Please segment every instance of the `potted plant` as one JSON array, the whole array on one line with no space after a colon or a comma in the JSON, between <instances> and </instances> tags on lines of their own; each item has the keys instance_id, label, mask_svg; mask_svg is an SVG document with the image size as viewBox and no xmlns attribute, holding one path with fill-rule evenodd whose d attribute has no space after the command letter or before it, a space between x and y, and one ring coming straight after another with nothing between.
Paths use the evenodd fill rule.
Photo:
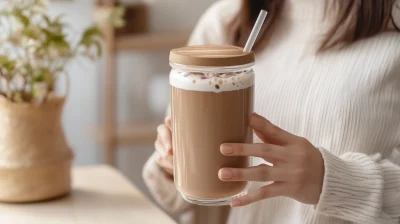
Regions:
<instances>
[{"instance_id":1,"label":"potted plant","mask_svg":"<svg viewBox=\"0 0 400 224\"><path fill-rule=\"evenodd\" d=\"M61 115L65 100L65 96L60 96L55 93L55 82L63 75L67 76L66 69L68 64L79 58L87 58L94 59L101 55L101 44L102 34L98 26L93 26L86 29L77 41L71 41L67 34L68 24L64 23L62 16L51 18L47 12L47 3L43 0L10 0L3 9L0 9L0 65L0 201L11 202L28 202L44 200L60 196L69 193L71 187L70 178L70 171L73 155L66 141L61 124Z\"/></svg>"}]
</instances>

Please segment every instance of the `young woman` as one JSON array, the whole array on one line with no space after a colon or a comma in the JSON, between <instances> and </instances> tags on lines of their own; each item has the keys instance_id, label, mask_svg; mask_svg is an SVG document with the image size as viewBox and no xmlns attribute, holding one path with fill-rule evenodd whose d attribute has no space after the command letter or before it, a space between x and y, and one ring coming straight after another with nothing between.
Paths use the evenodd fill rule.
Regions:
<instances>
[{"instance_id":1,"label":"young woman","mask_svg":"<svg viewBox=\"0 0 400 224\"><path fill-rule=\"evenodd\" d=\"M210 208L195 206L183 201L173 185L171 132L168 118L158 129L158 138L155 144L157 151L165 151L167 155L161 156L155 153L146 164L143 174L149 188L159 203L168 210L181 216L181 222L249 224L266 223L288 224L297 223L336 223L400 223L400 34L397 29L400 24L400 1L386 0L222 0L213 5L200 20L191 38L190 45L209 44L230 44L243 46L261 9L269 10L268 18L255 46L257 60L256 67L255 114L249 119L257 137L254 144L222 144L221 153L227 156L255 156L261 165L244 169L222 168L217 175L223 181L254 181L249 194L233 201L229 211L225 208ZM265 166L265 161L273 162L274 166Z\"/></svg>"}]
</instances>

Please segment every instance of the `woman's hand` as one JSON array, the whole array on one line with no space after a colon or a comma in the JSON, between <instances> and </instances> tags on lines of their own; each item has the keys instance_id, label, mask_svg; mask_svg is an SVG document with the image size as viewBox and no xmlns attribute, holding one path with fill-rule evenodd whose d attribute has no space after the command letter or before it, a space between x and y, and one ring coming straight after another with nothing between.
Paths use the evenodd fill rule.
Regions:
<instances>
[{"instance_id":1,"label":"woman's hand","mask_svg":"<svg viewBox=\"0 0 400 224\"><path fill-rule=\"evenodd\" d=\"M284 196L289 197L306 204L317 204L321 193L324 175L324 164L321 153L307 140L287 132L274 125L264 118L254 113L250 118L249 122L255 133L264 143L260 144L222 144L220 149L222 154L226 156L252 156L261 158L273 164L273 166L269 166L265 164L253 167L245 168L221 168L218 174L219 178L223 181L253 181L264 182L273 181L274 183L264 186L253 192L232 201L231 206L234 207L247 205L261 200L278 196Z\"/></svg>"},{"instance_id":2,"label":"woman's hand","mask_svg":"<svg viewBox=\"0 0 400 224\"><path fill-rule=\"evenodd\" d=\"M172 143L171 124L171 120L170 117L166 117L168 118L165 118L164 124L159 125L157 129L158 135L156 140L155 143L156 152L158 153L158 157L156 161L159 166L163 169L163 171L171 177L173 176L173 159L172 154L173 156Z\"/></svg>"}]
</instances>

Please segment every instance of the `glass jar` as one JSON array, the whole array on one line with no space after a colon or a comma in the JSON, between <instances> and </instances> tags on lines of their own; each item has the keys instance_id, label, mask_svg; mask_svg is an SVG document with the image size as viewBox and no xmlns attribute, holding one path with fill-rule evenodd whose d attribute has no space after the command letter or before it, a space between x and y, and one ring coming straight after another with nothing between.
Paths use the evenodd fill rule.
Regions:
<instances>
[{"instance_id":1,"label":"glass jar","mask_svg":"<svg viewBox=\"0 0 400 224\"><path fill-rule=\"evenodd\" d=\"M234 199L247 193L249 182L225 182L220 180L218 176L219 170L224 167L239 168L250 167L250 157L225 156L220 153L220 145L224 143L253 143L253 134L248 125L248 118L253 112L254 76L253 68L254 62L230 66L204 66L173 63L170 59L172 70L170 74L172 121L172 130L174 170L174 181L177 189L186 200L194 204L207 205L227 205Z\"/></svg>"}]
</instances>

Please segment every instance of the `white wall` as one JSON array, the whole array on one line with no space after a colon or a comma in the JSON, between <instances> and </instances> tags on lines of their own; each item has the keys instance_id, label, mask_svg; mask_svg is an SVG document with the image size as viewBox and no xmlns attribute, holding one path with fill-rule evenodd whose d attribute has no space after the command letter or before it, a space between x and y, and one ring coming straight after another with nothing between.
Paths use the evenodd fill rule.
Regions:
<instances>
[{"instance_id":1,"label":"white wall","mask_svg":"<svg viewBox=\"0 0 400 224\"><path fill-rule=\"evenodd\" d=\"M75 164L93 164L99 162L98 154L99 148L88 136L88 128L96 124L99 118L98 107L98 101L99 81L101 77L98 71L98 63L89 61L85 61L79 60L70 65L69 70L71 85L70 91L63 115L63 123L67 138L71 147L75 153ZM92 4L92 0L77 0L70 2L55 2L50 4L50 13L54 15L64 14L66 20L72 27L70 37L76 39L84 28L91 25ZM60 84L61 89L64 83Z\"/></svg>"},{"instance_id":2,"label":"white wall","mask_svg":"<svg viewBox=\"0 0 400 224\"><path fill-rule=\"evenodd\" d=\"M102 162L101 146L94 143L89 134L90 128L101 121L102 95L102 74L103 67L101 62L78 61L69 67L72 86L64 112L63 121L66 134L70 144L76 155L75 165L97 164ZM169 71L168 58L168 52L144 53L137 53L129 52L118 55L118 116L120 122L131 122L145 117L148 112L147 103L144 99L148 90L148 81L155 73L167 76ZM151 7L150 29L155 30L173 30L192 29L198 19L203 12L214 0L159 0ZM119 168L137 185L143 190L146 191L141 178L141 169L144 163L153 150L152 145L141 145L119 150L118 157ZM58 14L62 13L66 15L66 19L72 26L74 31L78 33L85 27L91 24L92 6L92 0L74 0L70 2L51 2L51 14Z\"/></svg>"}]
</instances>

